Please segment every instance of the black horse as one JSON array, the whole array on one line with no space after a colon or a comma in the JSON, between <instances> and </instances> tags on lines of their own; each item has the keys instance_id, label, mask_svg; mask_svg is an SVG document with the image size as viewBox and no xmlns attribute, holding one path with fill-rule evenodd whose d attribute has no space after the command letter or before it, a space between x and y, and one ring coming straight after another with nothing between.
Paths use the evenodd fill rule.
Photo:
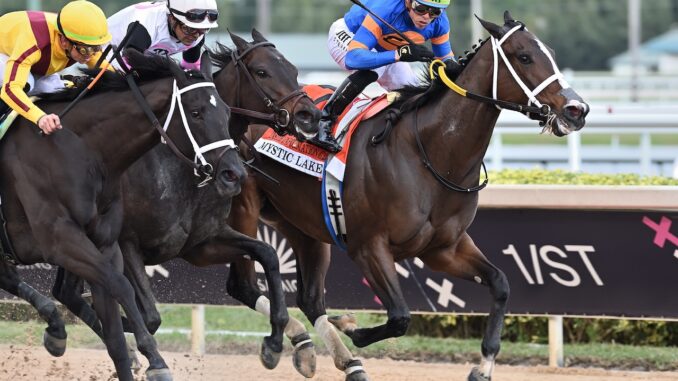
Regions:
<instances>
[{"instance_id":1,"label":"black horse","mask_svg":"<svg viewBox=\"0 0 678 381\"><path fill-rule=\"evenodd\" d=\"M560 136L582 128L589 108L564 80L553 59L553 52L506 11L503 26L480 21L491 36L468 61L455 86L440 76L424 87L403 89L400 100L389 110L362 123L352 138L343 188L348 254L357 264L388 312L387 323L373 328L362 328L349 316L328 319L324 299L324 281L330 260L329 244L333 241L325 226L320 197L321 185L316 178L300 173L264 156L256 163L267 173L284 181L277 185L256 174L247 178L241 194L234 198L231 225L248 235L255 236L259 217L285 235L297 256L298 305L313 324L334 358L335 366L346 373L347 381L367 380L362 364L345 347L331 323L348 335L356 346L362 347L377 341L406 334L411 315L403 297L395 267L395 262L418 257L431 269L488 286L492 300L486 331L482 343L482 360L480 366L472 370L469 381L490 380L498 348L510 288L505 275L486 258L466 232L476 213L482 162L500 111L496 106L529 111L544 122L546 130ZM231 266L231 276L239 280L238 289L255 291L253 263L241 261ZM251 141L259 140L265 129L250 127ZM393 127L389 136L381 134L390 122ZM439 75L440 63L432 66Z\"/></svg>"},{"instance_id":2,"label":"black horse","mask_svg":"<svg viewBox=\"0 0 678 381\"><path fill-rule=\"evenodd\" d=\"M121 320L119 305L123 308L140 350L149 360L150 366L146 373L149 380L171 380L170 371L158 351L156 342L147 329L136 303L133 287L123 273L123 258L118 242L123 220L123 201L120 183L122 173L140 157L160 142L159 123L152 124L147 117L151 113L165 116L169 120L166 139L188 163L214 185L209 187L224 197L231 197L239 191L245 172L228 133L229 109L219 96L212 81L211 64L207 53L201 58L202 72L184 72L174 61L161 57L147 57L135 51L127 51L128 60L145 79L139 87L145 104L140 105L131 94L127 83L117 73L106 73L89 96L85 98L62 119L65 128L48 137L39 137L28 121L21 119L0 143L0 187L9 235L18 261L25 264L49 262L87 281L91 287L96 316L101 322L101 333L120 380L133 381ZM4 260L0 264L0 287L32 304L49 323L45 333L45 345L52 354L59 355L65 351L66 333L54 304L20 280L14 267ZM67 105L61 100L70 94L46 96L53 101L39 103L45 111L56 113ZM208 145L219 147L208 152L200 148ZM182 117L173 116L172 109L178 110ZM186 156L200 160L198 165Z\"/></svg>"},{"instance_id":3,"label":"black horse","mask_svg":"<svg viewBox=\"0 0 678 381\"><path fill-rule=\"evenodd\" d=\"M190 169L183 167L166 147L158 146L129 168L122 180L122 190L125 213L122 231L119 241L125 262L125 273L135 289L138 306L151 333L155 332L162 322L143 266L157 264L176 258L181 258L197 266L229 263L243 256L261 262L266 272L272 301L257 292L255 299L249 296L249 288L242 290L235 288L236 283L229 281L228 292L255 310L270 316L272 335L263 341L261 356L262 363L270 370L277 365L282 349L283 330L295 346L293 365L306 377L312 377L315 371L315 350L302 323L294 319L287 321L276 252L269 245L236 231L227 224L231 199L222 197L214 188L196 188L188 176ZM298 89L297 71L272 44L255 30L251 33L254 41L250 43L235 35L230 35L237 49L232 50L221 45L211 54L214 64L221 69L214 74L214 82L219 94L229 105L234 106L230 127L232 138L239 140L253 117L268 119L278 129L304 138L313 136L320 113L309 98ZM83 286L78 278L60 269L53 291L54 296L97 332L101 331L96 316L79 294Z\"/></svg>"}]
</instances>

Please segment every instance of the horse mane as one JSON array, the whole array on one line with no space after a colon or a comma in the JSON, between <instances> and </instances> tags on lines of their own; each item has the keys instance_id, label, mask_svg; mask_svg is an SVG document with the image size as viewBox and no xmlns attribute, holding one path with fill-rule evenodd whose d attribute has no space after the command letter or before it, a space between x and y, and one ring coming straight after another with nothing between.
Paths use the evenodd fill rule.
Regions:
<instances>
[{"instance_id":1,"label":"horse mane","mask_svg":"<svg viewBox=\"0 0 678 381\"><path fill-rule=\"evenodd\" d=\"M211 48L207 48L208 51L213 64L219 69L215 75L219 73L223 69L232 61L232 55L234 50L219 42L216 42L216 48L212 49Z\"/></svg>"},{"instance_id":2,"label":"horse mane","mask_svg":"<svg viewBox=\"0 0 678 381\"><path fill-rule=\"evenodd\" d=\"M449 89L438 76L432 80L429 76L428 70L421 73L420 78L423 82L423 85L413 86L409 85L399 89L400 95L399 99L393 104L393 107L400 108L401 112L406 112L419 107L433 99L439 98L443 93ZM471 51L466 51L464 56L458 56L458 63L462 66L462 70L467 67L480 49L489 39L489 37L473 46ZM453 80L461 73L457 73L456 76L446 70Z\"/></svg>"},{"instance_id":3,"label":"horse mane","mask_svg":"<svg viewBox=\"0 0 678 381\"><path fill-rule=\"evenodd\" d=\"M169 77L173 75L172 66L178 64L175 60L166 56L160 55L143 54L136 50L127 48L124 52L123 55L133 70L137 84L140 84L163 78ZM121 91L130 90L123 72L117 71L113 72L107 70L87 94L88 96L111 91ZM89 85L90 81L81 81L74 86L52 93L43 93L38 95L41 100L54 101L70 101L74 99ZM100 69L89 69L85 68L78 71L85 76L92 78L99 74ZM187 72L187 76L200 78L204 78L204 75L198 71L191 70Z\"/></svg>"}]
</instances>

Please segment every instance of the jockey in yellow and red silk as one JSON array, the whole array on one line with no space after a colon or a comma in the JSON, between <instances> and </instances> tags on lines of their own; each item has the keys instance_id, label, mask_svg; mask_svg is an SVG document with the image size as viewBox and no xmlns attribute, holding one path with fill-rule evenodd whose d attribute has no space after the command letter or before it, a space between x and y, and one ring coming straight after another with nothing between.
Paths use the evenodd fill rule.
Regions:
<instances>
[{"instance_id":1,"label":"jockey in yellow and red silk","mask_svg":"<svg viewBox=\"0 0 678 381\"><path fill-rule=\"evenodd\" d=\"M353 72L336 90L323 109L318 136L310 142L332 152L337 152L340 148L330 134L331 126L347 105L371 83L376 81L388 91L408 85L417 85L418 81L415 74L407 62L427 61L436 58L446 61L454 58L449 39L450 24L445 11L451 0L364 0L363 4L375 14L407 36L414 44L409 44L392 29L362 8L355 5L340 19L333 23L329 31L328 46L331 56L340 67ZM431 40L433 51L423 44Z\"/></svg>"},{"instance_id":2,"label":"jockey in yellow and red silk","mask_svg":"<svg viewBox=\"0 0 678 381\"><path fill-rule=\"evenodd\" d=\"M0 104L0 110L9 106L22 116L34 123L47 135L62 127L57 114L47 114L36 106L27 95L43 92L53 92L63 87L63 83L57 73L77 62L93 68L101 55L101 47L111 40L104 13L96 4L83 0L67 3L58 14L34 11L19 11L6 14L0 17L0 69L2 73L0 97L6 105Z\"/></svg>"}]
</instances>

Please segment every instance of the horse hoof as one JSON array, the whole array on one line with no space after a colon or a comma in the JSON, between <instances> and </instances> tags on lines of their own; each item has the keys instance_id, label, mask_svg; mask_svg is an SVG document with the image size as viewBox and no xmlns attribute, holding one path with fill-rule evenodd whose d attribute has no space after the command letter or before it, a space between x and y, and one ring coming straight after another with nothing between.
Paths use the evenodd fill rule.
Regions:
<instances>
[{"instance_id":1,"label":"horse hoof","mask_svg":"<svg viewBox=\"0 0 678 381\"><path fill-rule=\"evenodd\" d=\"M264 339L261 349L260 359L264 367L268 369L274 369L278 364L281 358L282 350L276 351L267 341L268 337Z\"/></svg>"},{"instance_id":2,"label":"horse hoof","mask_svg":"<svg viewBox=\"0 0 678 381\"><path fill-rule=\"evenodd\" d=\"M313 344L298 349L295 348L293 355L293 364L298 373L299 373L306 378L310 378L314 377L316 369L316 355L315 348Z\"/></svg>"},{"instance_id":3,"label":"horse hoof","mask_svg":"<svg viewBox=\"0 0 678 381\"><path fill-rule=\"evenodd\" d=\"M148 369L146 372L146 381L173 381L173 378L169 369L167 368L160 368L158 369Z\"/></svg>"},{"instance_id":4,"label":"horse hoof","mask_svg":"<svg viewBox=\"0 0 678 381\"><path fill-rule=\"evenodd\" d=\"M65 352L67 343L67 339L65 338L62 339L52 336L49 332L45 331L43 337L43 344L45 348L52 356L57 357L62 356Z\"/></svg>"},{"instance_id":5,"label":"horse hoof","mask_svg":"<svg viewBox=\"0 0 678 381\"><path fill-rule=\"evenodd\" d=\"M491 377L489 378L485 377L480 370L476 367L474 367L469 375L467 380L470 381L491 381Z\"/></svg>"},{"instance_id":6,"label":"horse hoof","mask_svg":"<svg viewBox=\"0 0 678 381\"><path fill-rule=\"evenodd\" d=\"M357 371L359 372L355 372L348 375L346 375L345 381L369 381L369 378L366 372L362 371Z\"/></svg>"}]
</instances>

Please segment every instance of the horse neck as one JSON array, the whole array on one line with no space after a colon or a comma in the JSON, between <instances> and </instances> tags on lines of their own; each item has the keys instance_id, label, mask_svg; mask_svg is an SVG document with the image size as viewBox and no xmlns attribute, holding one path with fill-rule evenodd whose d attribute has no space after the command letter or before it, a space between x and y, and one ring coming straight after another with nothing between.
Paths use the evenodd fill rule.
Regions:
<instances>
[{"instance_id":1,"label":"horse neck","mask_svg":"<svg viewBox=\"0 0 678 381\"><path fill-rule=\"evenodd\" d=\"M100 152L102 160L110 176L119 176L140 157L160 142L160 136L130 93L108 93L120 97L125 96L132 103L126 103L124 111L120 110L120 106L111 108L111 115L100 114L101 122L89 126L79 134L91 148ZM171 78L153 81L139 87L140 88L153 112L162 124L165 120L169 106L172 82ZM92 105L93 109L101 108L103 103L100 99L97 104ZM119 104L114 102L110 104Z\"/></svg>"},{"instance_id":2,"label":"horse neck","mask_svg":"<svg viewBox=\"0 0 678 381\"><path fill-rule=\"evenodd\" d=\"M437 102L433 102L422 107L418 118L422 124L418 127L421 134L423 145L434 168L443 174L447 173L452 174L451 180L460 182L466 186L471 186L464 181L468 176L470 184L479 174L479 167L487 150L495 124L499 115L500 111L493 106L463 97L449 89ZM491 51L484 49L487 54L483 54L482 49L460 75L456 83L471 92L483 95L490 96L492 87L492 60ZM428 123L424 122L423 115L433 115L433 118L429 118Z\"/></svg>"},{"instance_id":3,"label":"horse neck","mask_svg":"<svg viewBox=\"0 0 678 381\"><path fill-rule=\"evenodd\" d=\"M259 112L269 112L262 100L255 103L250 100L244 98L242 95L250 93L249 88L251 85L246 77L240 72L238 66L233 62L229 62L214 78L215 85L218 93L224 102L231 107L236 107ZM247 117L236 113L232 113L229 123L229 129L232 138L238 141L246 131L250 122ZM233 84L238 84L235 88Z\"/></svg>"}]
</instances>

